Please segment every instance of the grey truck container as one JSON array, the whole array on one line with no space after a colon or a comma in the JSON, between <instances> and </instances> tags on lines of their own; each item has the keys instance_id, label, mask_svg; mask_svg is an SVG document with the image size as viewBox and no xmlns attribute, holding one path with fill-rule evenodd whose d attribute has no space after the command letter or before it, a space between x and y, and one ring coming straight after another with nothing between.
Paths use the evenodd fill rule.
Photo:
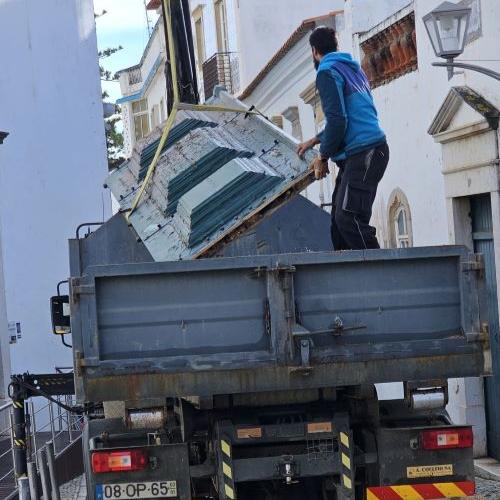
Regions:
<instances>
[{"instance_id":1,"label":"grey truck container","mask_svg":"<svg viewBox=\"0 0 500 500\"><path fill-rule=\"evenodd\" d=\"M87 251L83 252L84 240L72 240L71 245L72 276L71 283L71 307L77 395L79 401L134 401L171 396L202 396L342 386L388 382L476 376L490 372L486 326L481 323L480 297L482 283L479 259L463 247L441 247L349 252L308 252L168 262L148 262L147 252L129 251L122 259L143 262L106 265L86 265L81 261L85 253L86 263L100 260Z\"/></svg>"}]
</instances>

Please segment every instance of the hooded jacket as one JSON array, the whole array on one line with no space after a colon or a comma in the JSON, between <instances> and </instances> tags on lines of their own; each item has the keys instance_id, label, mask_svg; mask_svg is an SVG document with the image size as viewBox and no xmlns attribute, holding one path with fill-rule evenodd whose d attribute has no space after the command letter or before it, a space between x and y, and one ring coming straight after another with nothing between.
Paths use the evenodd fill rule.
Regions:
<instances>
[{"instance_id":1,"label":"hooded jacket","mask_svg":"<svg viewBox=\"0 0 500 500\"><path fill-rule=\"evenodd\" d=\"M326 120L325 128L317 137L321 141L320 152L323 157L338 161L385 142L385 135L380 127L376 110L367 77L357 61L353 60L349 53L331 52L323 57L317 71L316 85L320 95L322 105Z\"/></svg>"}]
</instances>

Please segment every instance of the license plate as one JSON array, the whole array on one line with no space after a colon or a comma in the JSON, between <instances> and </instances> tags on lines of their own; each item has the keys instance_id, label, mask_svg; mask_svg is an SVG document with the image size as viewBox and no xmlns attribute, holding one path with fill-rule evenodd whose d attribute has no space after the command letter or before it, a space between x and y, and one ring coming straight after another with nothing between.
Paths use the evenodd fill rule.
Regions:
<instances>
[{"instance_id":1,"label":"license plate","mask_svg":"<svg viewBox=\"0 0 500 500\"><path fill-rule=\"evenodd\" d=\"M97 500L115 499L116 500L164 498L168 498L177 497L177 486L176 481L159 481L155 482L123 483L106 484L96 485L96 496Z\"/></svg>"}]
</instances>

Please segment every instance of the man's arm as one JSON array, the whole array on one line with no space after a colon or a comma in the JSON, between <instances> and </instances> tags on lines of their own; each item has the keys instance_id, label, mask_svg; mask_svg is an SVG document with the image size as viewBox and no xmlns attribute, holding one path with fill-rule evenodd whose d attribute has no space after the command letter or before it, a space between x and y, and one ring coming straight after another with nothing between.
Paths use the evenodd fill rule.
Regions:
<instances>
[{"instance_id":1,"label":"man's arm","mask_svg":"<svg viewBox=\"0 0 500 500\"><path fill-rule=\"evenodd\" d=\"M335 155L340 148L344 138L347 126L347 120L342 85L342 79L334 77L330 71L320 71L317 76L316 85L320 95L322 107L326 120L326 124L324 130L318 134L317 139L321 142L320 151L321 158L329 158Z\"/></svg>"}]
</instances>

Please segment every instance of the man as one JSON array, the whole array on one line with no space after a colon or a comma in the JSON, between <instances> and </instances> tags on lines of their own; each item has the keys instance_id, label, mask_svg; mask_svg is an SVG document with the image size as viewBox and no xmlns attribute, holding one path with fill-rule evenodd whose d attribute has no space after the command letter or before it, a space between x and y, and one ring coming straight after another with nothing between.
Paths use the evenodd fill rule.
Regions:
<instances>
[{"instance_id":1,"label":"man","mask_svg":"<svg viewBox=\"0 0 500 500\"><path fill-rule=\"evenodd\" d=\"M349 54L337 52L338 47L335 30L327 27L317 27L311 35L310 40L315 67L317 71L316 83L326 120L325 128L319 135L299 145L297 152L302 157L308 149L320 144L319 156L310 164L316 179L324 178L329 172L328 165L329 159L337 163L339 169L332 201L332 217L331 232L333 245L335 250L380 248L376 235L376 229L369 224L378 185L383 176L389 160L389 150L384 133L380 128L376 111L367 78L360 66Z\"/></svg>"}]
</instances>

